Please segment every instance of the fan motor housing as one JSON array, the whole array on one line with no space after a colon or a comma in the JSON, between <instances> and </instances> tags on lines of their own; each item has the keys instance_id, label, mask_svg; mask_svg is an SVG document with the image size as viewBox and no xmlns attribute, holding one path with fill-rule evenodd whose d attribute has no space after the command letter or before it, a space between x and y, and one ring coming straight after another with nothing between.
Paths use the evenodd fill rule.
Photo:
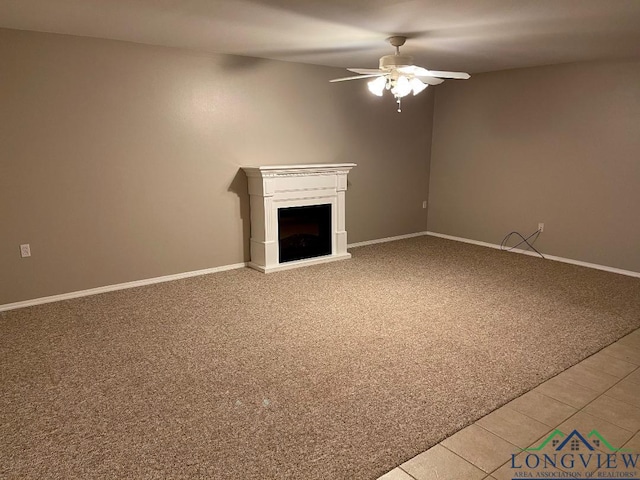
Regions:
<instances>
[{"instance_id":1,"label":"fan motor housing","mask_svg":"<svg viewBox=\"0 0 640 480\"><path fill-rule=\"evenodd\" d=\"M380 58L379 65L380 70L391 70L396 68L403 67L411 66L413 61L413 57L409 55L404 55L397 54L393 55L387 55Z\"/></svg>"}]
</instances>

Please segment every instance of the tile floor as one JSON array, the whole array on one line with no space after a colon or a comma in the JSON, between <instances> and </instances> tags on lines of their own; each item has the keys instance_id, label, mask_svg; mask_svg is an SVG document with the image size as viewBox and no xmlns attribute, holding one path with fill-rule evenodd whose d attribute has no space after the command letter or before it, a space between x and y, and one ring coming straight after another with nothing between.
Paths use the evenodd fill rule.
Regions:
<instances>
[{"instance_id":1,"label":"tile floor","mask_svg":"<svg viewBox=\"0 0 640 480\"><path fill-rule=\"evenodd\" d=\"M620 340L484 417L384 475L377 480L509 480L517 478L512 462L517 466L524 466L523 452L512 460L512 456L525 448L538 446L557 429L568 435L573 429L586 433L596 429L612 446L627 448L634 453L640 453L640 328ZM557 478L570 478L575 469L557 464L557 470L549 469L546 473L557 471ZM599 479L598 464L591 464L582 470ZM640 478L640 463L635 471L631 478ZM596 445L603 454L611 452L603 445ZM617 468L613 470L618 477L627 470ZM549 443L542 452L556 450ZM611 478L611 471L603 471L602 477Z\"/></svg>"}]
</instances>

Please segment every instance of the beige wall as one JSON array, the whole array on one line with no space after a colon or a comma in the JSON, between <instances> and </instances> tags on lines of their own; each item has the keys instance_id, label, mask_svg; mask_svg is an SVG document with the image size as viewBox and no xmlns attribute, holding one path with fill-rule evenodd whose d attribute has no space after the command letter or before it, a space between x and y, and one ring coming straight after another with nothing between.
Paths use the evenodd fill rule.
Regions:
<instances>
[{"instance_id":1,"label":"beige wall","mask_svg":"<svg viewBox=\"0 0 640 480\"><path fill-rule=\"evenodd\" d=\"M429 92L407 100L402 114L396 114L392 99L371 97L362 81L330 85L327 80L349 73L339 69L193 52L110 41L0 29L0 131L2 150L0 164L0 304L159 276L248 261L248 200L241 165L354 162L358 164L349 177L346 220L350 243L425 230L426 213L421 204L427 195L433 100ZM20 243L31 243L32 258L19 258Z\"/></svg>"},{"instance_id":2,"label":"beige wall","mask_svg":"<svg viewBox=\"0 0 640 480\"><path fill-rule=\"evenodd\" d=\"M497 244L512 230L528 233L534 232L539 222L545 222L545 229L536 246L549 254L640 272L640 62L618 62L614 63L586 63L515 70L477 75L467 82L449 82L437 88L435 103L428 228L432 231Z\"/></svg>"}]
</instances>

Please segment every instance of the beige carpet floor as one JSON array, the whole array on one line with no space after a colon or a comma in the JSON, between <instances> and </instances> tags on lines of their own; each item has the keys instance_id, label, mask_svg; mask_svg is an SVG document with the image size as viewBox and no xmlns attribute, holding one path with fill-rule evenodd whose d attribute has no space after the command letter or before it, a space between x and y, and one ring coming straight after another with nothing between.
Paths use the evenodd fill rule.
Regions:
<instances>
[{"instance_id":1,"label":"beige carpet floor","mask_svg":"<svg viewBox=\"0 0 640 480\"><path fill-rule=\"evenodd\" d=\"M0 478L60 478L373 479L494 409L640 326L640 279L429 237L418 238L352 249L352 260L267 275L244 269L0 313L1 396L0 403Z\"/></svg>"}]
</instances>

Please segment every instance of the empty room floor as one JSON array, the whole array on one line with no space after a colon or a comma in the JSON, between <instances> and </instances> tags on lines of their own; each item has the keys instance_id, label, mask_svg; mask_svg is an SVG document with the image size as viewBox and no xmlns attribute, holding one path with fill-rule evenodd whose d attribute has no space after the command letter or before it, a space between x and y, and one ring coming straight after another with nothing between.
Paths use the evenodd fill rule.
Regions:
<instances>
[{"instance_id":1,"label":"empty room floor","mask_svg":"<svg viewBox=\"0 0 640 480\"><path fill-rule=\"evenodd\" d=\"M512 454L528 447L558 426L564 431L568 419L593 418L593 424L576 426L598 430L615 448L622 447L638 430L637 388L640 279L432 237L415 238L352 249L353 259L265 275L246 268L14 310L0 313L0 478L109 478L324 479L374 480L400 465L388 478L412 479L447 478L499 478Z\"/></svg>"}]
</instances>

